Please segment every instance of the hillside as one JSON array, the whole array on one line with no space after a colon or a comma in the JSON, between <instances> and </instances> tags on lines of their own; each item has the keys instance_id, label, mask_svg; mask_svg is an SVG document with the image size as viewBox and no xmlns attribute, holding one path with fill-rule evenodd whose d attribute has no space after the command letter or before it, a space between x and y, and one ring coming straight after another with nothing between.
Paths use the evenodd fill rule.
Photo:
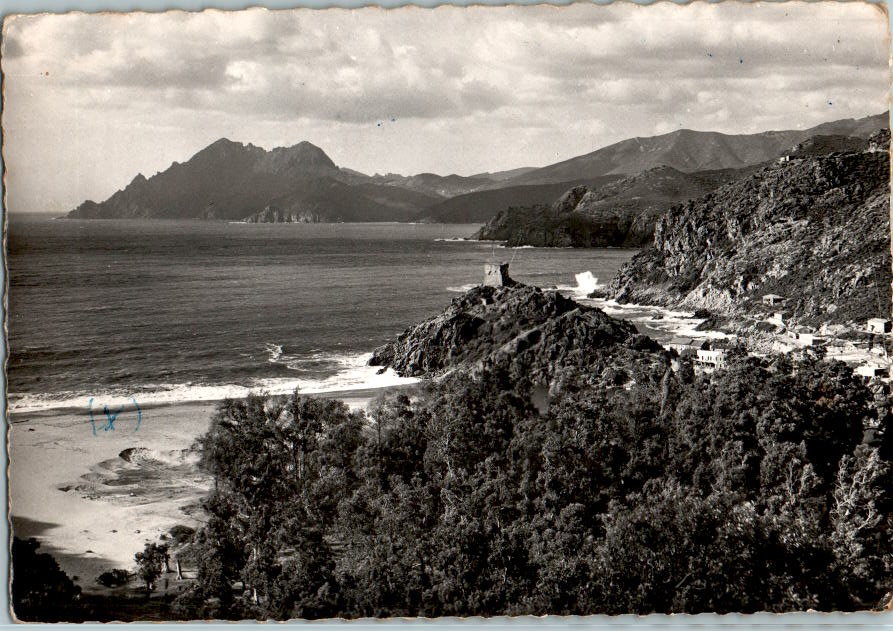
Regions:
<instances>
[{"instance_id":1,"label":"hillside","mask_svg":"<svg viewBox=\"0 0 893 631\"><path fill-rule=\"evenodd\" d=\"M656 223L652 245L625 265L611 283L610 295L619 301L707 309L730 315L765 311L760 298L770 292L788 298L783 310L790 316L806 322L845 322L890 314L890 200L889 132L884 130L871 141L882 150L812 156L775 163L742 180L720 188L702 198L674 207Z\"/></svg>"},{"instance_id":2,"label":"hillside","mask_svg":"<svg viewBox=\"0 0 893 631\"><path fill-rule=\"evenodd\" d=\"M465 177L454 174L443 176L432 173L424 173L406 176L391 173L384 175L376 174L368 178L368 182L373 184L400 189L404 189L421 193L438 198L451 197L464 194L490 186L498 186L497 182L486 175Z\"/></svg>"},{"instance_id":3,"label":"hillside","mask_svg":"<svg viewBox=\"0 0 893 631\"><path fill-rule=\"evenodd\" d=\"M374 184L360 174L341 171L321 149L307 142L267 151L262 148L221 139L196 154L185 163L174 163L166 170L148 179L140 174L124 189L117 192L104 202L86 201L67 216L71 218L193 218L239 220L254 216L256 221L269 205L278 208L288 215L315 215L322 221L364 221L405 220L439 198L421 192Z\"/></svg>"},{"instance_id":4,"label":"hillside","mask_svg":"<svg viewBox=\"0 0 893 631\"><path fill-rule=\"evenodd\" d=\"M860 119L847 119L825 123L805 130L769 131L755 134L733 135L684 129L657 136L628 139L577 157L525 173L507 182L513 184L537 184L584 179L598 175L617 174L632 174L665 165L681 171L690 172L708 169L740 168L773 159L809 137L820 135L856 136L865 139L877 129L888 126L889 117L888 112Z\"/></svg>"},{"instance_id":5,"label":"hillside","mask_svg":"<svg viewBox=\"0 0 893 631\"><path fill-rule=\"evenodd\" d=\"M552 247L639 247L651 240L656 219L672 205L685 200L699 197L719 186L752 172L756 167L685 173L671 167L661 166L596 187L579 186L567 191L556 201L549 206L544 205L507 208L496 215L475 236L480 239L505 241L510 246L528 245Z\"/></svg>"},{"instance_id":6,"label":"hillside","mask_svg":"<svg viewBox=\"0 0 893 631\"><path fill-rule=\"evenodd\" d=\"M490 220L501 211L510 207L551 203L570 188L585 182L561 182L552 184L513 186L489 190L483 190L456 196L436 203L429 207L419 214L420 220L444 223L482 223ZM598 186L619 179L620 176L606 176L585 181L588 186Z\"/></svg>"}]
</instances>

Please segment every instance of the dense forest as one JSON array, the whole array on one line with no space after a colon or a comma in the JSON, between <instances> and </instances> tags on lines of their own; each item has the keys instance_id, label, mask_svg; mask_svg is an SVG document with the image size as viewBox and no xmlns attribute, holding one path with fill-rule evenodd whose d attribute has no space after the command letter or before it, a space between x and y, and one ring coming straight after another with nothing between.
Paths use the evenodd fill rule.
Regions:
<instances>
[{"instance_id":1,"label":"dense forest","mask_svg":"<svg viewBox=\"0 0 893 631\"><path fill-rule=\"evenodd\" d=\"M639 363L615 383L586 384L584 370L565 371L560 388L543 389L514 369L511 360L492 362L476 372L457 371L431 383L419 397L393 396L376 400L367 416L338 402L296 395L283 399L260 396L222 403L202 444L204 467L214 475L214 488L205 505L210 521L195 535L199 581L173 603L176 615L188 618L319 618L324 617L784 611L865 609L878 606L891 587L891 475L890 414L846 365L814 356L759 358L732 351L727 369L708 374L697 372L684 358L673 369Z\"/></svg>"}]
</instances>

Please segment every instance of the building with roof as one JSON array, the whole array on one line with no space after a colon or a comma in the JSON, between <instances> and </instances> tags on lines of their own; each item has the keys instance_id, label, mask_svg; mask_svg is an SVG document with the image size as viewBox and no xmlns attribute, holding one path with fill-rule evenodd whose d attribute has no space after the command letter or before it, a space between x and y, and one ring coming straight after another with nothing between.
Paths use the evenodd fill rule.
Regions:
<instances>
[{"instance_id":1,"label":"building with roof","mask_svg":"<svg viewBox=\"0 0 893 631\"><path fill-rule=\"evenodd\" d=\"M727 351L724 349L716 349L712 350L698 350L695 359L695 364L700 367L713 369L718 368L724 368L726 365L726 355Z\"/></svg>"},{"instance_id":2,"label":"building with roof","mask_svg":"<svg viewBox=\"0 0 893 631\"><path fill-rule=\"evenodd\" d=\"M692 337L681 337L677 336L668 341L664 346L669 349L675 350L680 356L685 355L693 355L701 348L702 342Z\"/></svg>"},{"instance_id":3,"label":"building with roof","mask_svg":"<svg viewBox=\"0 0 893 631\"><path fill-rule=\"evenodd\" d=\"M782 296L775 294L770 294L762 295L762 301L764 305L771 306L778 306L784 304L786 299Z\"/></svg>"},{"instance_id":4,"label":"building with roof","mask_svg":"<svg viewBox=\"0 0 893 631\"><path fill-rule=\"evenodd\" d=\"M891 324L890 320L882 318L872 318L867 320L866 324L867 330L871 333L876 333L883 334L891 331Z\"/></svg>"},{"instance_id":5,"label":"building with roof","mask_svg":"<svg viewBox=\"0 0 893 631\"><path fill-rule=\"evenodd\" d=\"M867 363L869 364L864 364L857 367L854 372L858 375L866 378L883 377L888 377L890 370L889 366Z\"/></svg>"}]
</instances>

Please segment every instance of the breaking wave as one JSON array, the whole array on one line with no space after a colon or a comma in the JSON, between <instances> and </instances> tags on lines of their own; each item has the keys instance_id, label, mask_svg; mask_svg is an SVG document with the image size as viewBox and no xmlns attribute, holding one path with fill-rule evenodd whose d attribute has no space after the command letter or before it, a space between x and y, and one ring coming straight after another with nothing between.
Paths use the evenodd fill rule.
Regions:
<instances>
[{"instance_id":1,"label":"breaking wave","mask_svg":"<svg viewBox=\"0 0 893 631\"><path fill-rule=\"evenodd\" d=\"M597 277L594 276L591 271L585 271L574 275L577 283L576 286L564 285L560 285L556 288L560 291L572 294L572 297L577 300L588 298L592 292L603 287L599 282Z\"/></svg>"},{"instance_id":2,"label":"breaking wave","mask_svg":"<svg viewBox=\"0 0 893 631\"><path fill-rule=\"evenodd\" d=\"M9 395L9 411L13 413L34 412L53 409L81 409L86 413L92 397L94 406L132 406L135 399L141 407L187 402L216 401L228 398L242 398L253 392L265 392L271 395L291 394L296 388L306 395L381 388L417 383L418 379L399 376L392 370L367 365L372 353L352 354L328 354L320 351L299 357L285 355L278 345L267 345L268 361L283 364L296 373L294 377L259 378L237 384L227 383L208 383L150 384L126 390L114 389L93 393L68 391L44 394Z\"/></svg>"}]
</instances>

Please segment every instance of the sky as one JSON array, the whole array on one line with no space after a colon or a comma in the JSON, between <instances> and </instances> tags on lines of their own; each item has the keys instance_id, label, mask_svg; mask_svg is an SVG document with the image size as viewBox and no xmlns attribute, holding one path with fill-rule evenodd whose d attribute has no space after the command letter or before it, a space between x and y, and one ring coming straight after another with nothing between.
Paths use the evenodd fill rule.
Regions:
<instances>
[{"instance_id":1,"label":"sky","mask_svg":"<svg viewBox=\"0 0 893 631\"><path fill-rule=\"evenodd\" d=\"M824 121L878 114L888 108L890 74L887 17L878 7L863 3L722 3L714 4L597 5L321 10L34 15L5 20L0 63L4 74L3 153L7 171L7 202L10 212L68 212L86 199L104 200L141 173L148 177L188 158L220 137L270 148L310 141L323 149L340 166L366 172L470 174L555 163L631 137L656 135L682 128L738 133L810 127Z\"/></svg>"}]
</instances>

